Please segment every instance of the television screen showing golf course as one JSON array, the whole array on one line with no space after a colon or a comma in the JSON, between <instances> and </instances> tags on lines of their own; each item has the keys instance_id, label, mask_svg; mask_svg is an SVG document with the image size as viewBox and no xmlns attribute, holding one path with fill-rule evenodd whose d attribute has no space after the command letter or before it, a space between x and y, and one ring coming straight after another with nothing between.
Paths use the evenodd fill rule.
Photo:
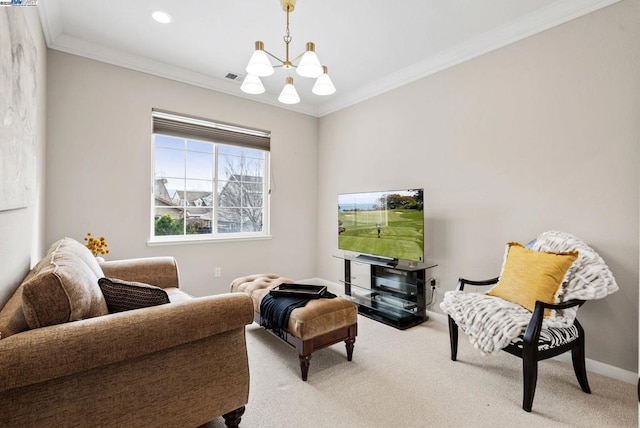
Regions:
<instances>
[{"instance_id":1,"label":"television screen showing golf course","mask_svg":"<svg viewBox=\"0 0 640 428\"><path fill-rule=\"evenodd\" d=\"M424 249L423 189L342 194L338 195L338 247L342 250L391 258L413 261L423 261Z\"/></svg>"}]
</instances>

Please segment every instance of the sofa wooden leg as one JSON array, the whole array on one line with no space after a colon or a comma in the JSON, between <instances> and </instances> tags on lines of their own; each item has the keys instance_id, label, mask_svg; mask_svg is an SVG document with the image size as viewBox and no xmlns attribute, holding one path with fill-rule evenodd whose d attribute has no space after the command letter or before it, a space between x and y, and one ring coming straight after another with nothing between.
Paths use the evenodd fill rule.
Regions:
<instances>
[{"instance_id":1,"label":"sofa wooden leg","mask_svg":"<svg viewBox=\"0 0 640 428\"><path fill-rule=\"evenodd\" d=\"M302 380L305 381L307 380L308 372L310 364L311 355L307 355L299 355L300 365L301 370Z\"/></svg>"},{"instance_id":2,"label":"sofa wooden leg","mask_svg":"<svg viewBox=\"0 0 640 428\"><path fill-rule=\"evenodd\" d=\"M245 405L239 408L223 415L225 421L225 425L230 428L238 428L241 421L241 418L245 411Z\"/></svg>"}]
</instances>

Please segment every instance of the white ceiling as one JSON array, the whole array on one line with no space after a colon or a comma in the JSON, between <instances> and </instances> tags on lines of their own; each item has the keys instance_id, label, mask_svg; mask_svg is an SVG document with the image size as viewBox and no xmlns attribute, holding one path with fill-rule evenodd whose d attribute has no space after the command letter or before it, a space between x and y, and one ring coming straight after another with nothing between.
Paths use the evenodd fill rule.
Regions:
<instances>
[{"instance_id":1,"label":"white ceiling","mask_svg":"<svg viewBox=\"0 0 640 428\"><path fill-rule=\"evenodd\" d=\"M277 0L41 0L39 9L48 47L74 54L317 116L322 116L570 20L611 4L618 0L298 0L290 19L292 58L302 53L307 41L315 41L317 53L322 63L327 66L337 91L333 96L321 97L311 93L312 79L293 76L302 102L294 106L285 106L275 101L286 77L286 70L278 69L274 75L263 79L267 92L256 97L240 92L241 79L234 81L225 78L226 73L245 74L244 69L258 39L264 41L265 49L283 58L286 16ZM167 25L156 23L149 14L158 8L172 14L173 22Z\"/></svg>"}]
</instances>

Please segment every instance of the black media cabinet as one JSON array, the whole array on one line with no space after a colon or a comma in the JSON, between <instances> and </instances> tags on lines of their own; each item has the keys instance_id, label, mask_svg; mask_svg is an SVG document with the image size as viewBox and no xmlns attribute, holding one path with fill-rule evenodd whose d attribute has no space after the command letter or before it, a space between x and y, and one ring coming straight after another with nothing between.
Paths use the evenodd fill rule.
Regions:
<instances>
[{"instance_id":1,"label":"black media cabinet","mask_svg":"<svg viewBox=\"0 0 640 428\"><path fill-rule=\"evenodd\" d=\"M419 324L427 320L426 309L426 270L437 266L436 264L414 263L390 261L373 258L364 258L346 255L336 257L344 260L344 277L345 297L349 298L357 305L360 314L402 330Z\"/></svg>"}]
</instances>

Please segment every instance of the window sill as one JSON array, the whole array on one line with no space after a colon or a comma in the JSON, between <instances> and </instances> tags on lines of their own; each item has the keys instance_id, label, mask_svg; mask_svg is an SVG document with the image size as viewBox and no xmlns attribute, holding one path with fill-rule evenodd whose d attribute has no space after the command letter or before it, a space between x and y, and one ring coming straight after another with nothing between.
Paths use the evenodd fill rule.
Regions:
<instances>
[{"instance_id":1,"label":"window sill","mask_svg":"<svg viewBox=\"0 0 640 428\"><path fill-rule=\"evenodd\" d=\"M147 246L183 245L196 244L212 244L227 242L237 242L252 241L269 240L273 237L270 235L257 235L253 236L244 236L222 237L218 237L214 238L210 237L193 237L185 238L184 236L160 238L153 238L147 241Z\"/></svg>"}]
</instances>

